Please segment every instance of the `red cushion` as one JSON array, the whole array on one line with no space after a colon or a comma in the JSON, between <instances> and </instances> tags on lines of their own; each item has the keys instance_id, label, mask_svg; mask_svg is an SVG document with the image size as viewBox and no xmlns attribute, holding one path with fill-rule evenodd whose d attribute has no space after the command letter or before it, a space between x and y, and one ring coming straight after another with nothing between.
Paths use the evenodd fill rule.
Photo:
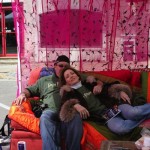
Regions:
<instances>
[{"instance_id":1,"label":"red cushion","mask_svg":"<svg viewBox=\"0 0 150 150\"><path fill-rule=\"evenodd\" d=\"M96 72L102 74L103 75L117 79L118 79L127 83L131 83L130 82L132 75L130 71L128 70L117 70L113 71L102 71Z\"/></svg>"},{"instance_id":2,"label":"red cushion","mask_svg":"<svg viewBox=\"0 0 150 150\"><path fill-rule=\"evenodd\" d=\"M12 135L11 138L16 138L17 139L24 138L37 139L41 139L41 136L38 134L28 131L15 130Z\"/></svg>"},{"instance_id":3,"label":"red cushion","mask_svg":"<svg viewBox=\"0 0 150 150\"><path fill-rule=\"evenodd\" d=\"M140 127L144 127L149 129L150 127L150 119L148 119L144 121L140 124Z\"/></svg>"},{"instance_id":4,"label":"red cushion","mask_svg":"<svg viewBox=\"0 0 150 150\"><path fill-rule=\"evenodd\" d=\"M107 140L103 135L98 132L95 128L88 123L87 122L83 122L83 126L84 130L83 129L83 134L82 138L81 143L82 150L98 150L100 147L101 143L103 140ZM89 146L90 144L90 148Z\"/></svg>"},{"instance_id":5,"label":"red cushion","mask_svg":"<svg viewBox=\"0 0 150 150\"><path fill-rule=\"evenodd\" d=\"M132 74L132 76L130 84L132 86L141 87L141 72L131 72Z\"/></svg>"},{"instance_id":6,"label":"red cushion","mask_svg":"<svg viewBox=\"0 0 150 150\"><path fill-rule=\"evenodd\" d=\"M39 79L40 75L40 72L42 68L42 67L38 68L37 68L31 71L30 76L28 82L28 84L29 86L35 84L33 83L37 83L35 82Z\"/></svg>"},{"instance_id":7,"label":"red cushion","mask_svg":"<svg viewBox=\"0 0 150 150\"><path fill-rule=\"evenodd\" d=\"M15 121L13 120L11 120L11 127L15 130L21 130L28 131L28 129L24 127Z\"/></svg>"},{"instance_id":8,"label":"red cushion","mask_svg":"<svg viewBox=\"0 0 150 150\"><path fill-rule=\"evenodd\" d=\"M18 141L25 141L26 143L26 149L29 150L34 150L32 149L38 150L42 150L42 141L40 135L39 135L35 133L23 131L14 131L16 130L12 131L11 135L11 139L10 150L17 150L17 145Z\"/></svg>"}]
</instances>

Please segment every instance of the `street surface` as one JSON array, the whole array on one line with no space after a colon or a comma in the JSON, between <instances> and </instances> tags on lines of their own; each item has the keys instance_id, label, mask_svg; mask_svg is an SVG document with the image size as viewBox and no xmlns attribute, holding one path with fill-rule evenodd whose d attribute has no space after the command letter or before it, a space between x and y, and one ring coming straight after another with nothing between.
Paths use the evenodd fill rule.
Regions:
<instances>
[{"instance_id":1,"label":"street surface","mask_svg":"<svg viewBox=\"0 0 150 150\"><path fill-rule=\"evenodd\" d=\"M4 121L5 116L8 114L10 106L11 106L12 102L16 97L17 87L16 75L16 71L17 65L1 65L0 63L0 129Z\"/></svg>"}]
</instances>

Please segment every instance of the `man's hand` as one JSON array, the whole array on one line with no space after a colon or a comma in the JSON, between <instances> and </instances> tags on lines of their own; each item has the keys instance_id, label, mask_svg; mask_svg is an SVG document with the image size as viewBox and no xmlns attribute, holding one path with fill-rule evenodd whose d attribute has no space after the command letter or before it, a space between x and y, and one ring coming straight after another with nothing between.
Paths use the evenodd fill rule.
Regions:
<instances>
[{"instance_id":1,"label":"man's hand","mask_svg":"<svg viewBox=\"0 0 150 150\"><path fill-rule=\"evenodd\" d=\"M95 87L94 85L93 92L95 94L100 94L102 90L103 86L103 82L99 81L97 81L97 85Z\"/></svg>"},{"instance_id":2,"label":"man's hand","mask_svg":"<svg viewBox=\"0 0 150 150\"><path fill-rule=\"evenodd\" d=\"M25 95L26 94L22 93L12 102L17 105L21 105L23 101L26 101L27 100Z\"/></svg>"},{"instance_id":3,"label":"man's hand","mask_svg":"<svg viewBox=\"0 0 150 150\"><path fill-rule=\"evenodd\" d=\"M120 93L121 100L122 98L123 100L128 102L130 105L131 103L129 96L124 92L122 90Z\"/></svg>"},{"instance_id":4,"label":"man's hand","mask_svg":"<svg viewBox=\"0 0 150 150\"><path fill-rule=\"evenodd\" d=\"M26 99L30 97L30 93L27 89L23 89L25 90L12 102L17 105L21 105L23 101L24 101L28 100Z\"/></svg>"},{"instance_id":5,"label":"man's hand","mask_svg":"<svg viewBox=\"0 0 150 150\"><path fill-rule=\"evenodd\" d=\"M86 82L90 83L91 85L93 82L97 82L97 84L98 85L94 86L93 90L93 94L100 94L102 90L103 86L103 82L99 80L96 81L95 77L90 75L90 76L87 77Z\"/></svg>"},{"instance_id":6,"label":"man's hand","mask_svg":"<svg viewBox=\"0 0 150 150\"><path fill-rule=\"evenodd\" d=\"M81 118L83 119L87 119L90 115L88 110L84 107L79 104L75 104L74 107L80 114Z\"/></svg>"}]
</instances>

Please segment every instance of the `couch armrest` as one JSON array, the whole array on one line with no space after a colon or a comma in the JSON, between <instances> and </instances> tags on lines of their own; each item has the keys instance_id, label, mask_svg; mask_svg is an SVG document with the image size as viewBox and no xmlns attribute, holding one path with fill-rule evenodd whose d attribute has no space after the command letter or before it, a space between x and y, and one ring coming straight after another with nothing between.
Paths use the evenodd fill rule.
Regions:
<instances>
[{"instance_id":1,"label":"couch armrest","mask_svg":"<svg viewBox=\"0 0 150 150\"><path fill-rule=\"evenodd\" d=\"M28 131L28 129L24 127L15 121L13 120L11 120L11 128L13 128L15 130L21 130Z\"/></svg>"}]
</instances>

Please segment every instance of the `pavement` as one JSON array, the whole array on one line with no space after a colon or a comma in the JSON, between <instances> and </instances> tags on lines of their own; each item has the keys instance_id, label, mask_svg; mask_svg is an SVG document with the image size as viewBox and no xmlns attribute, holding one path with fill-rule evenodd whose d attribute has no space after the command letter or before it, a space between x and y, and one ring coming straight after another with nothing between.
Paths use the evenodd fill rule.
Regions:
<instances>
[{"instance_id":1,"label":"pavement","mask_svg":"<svg viewBox=\"0 0 150 150\"><path fill-rule=\"evenodd\" d=\"M1 115L0 120L0 129L3 124L5 116L8 114L10 106L11 106L12 102L16 97L17 87L16 72L17 68L17 64L1 64L0 62L0 111Z\"/></svg>"},{"instance_id":2,"label":"pavement","mask_svg":"<svg viewBox=\"0 0 150 150\"><path fill-rule=\"evenodd\" d=\"M11 80L15 81L16 79L17 64L0 64L0 81L3 80L10 80L13 81Z\"/></svg>"},{"instance_id":3,"label":"pavement","mask_svg":"<svg viewBox=\"0 0 150 150\"><path fill-rule=\"evenodd\" d=\"M1 63L0 61L0 111L1 115L0 120L0 130L4 122L5 117L8 113L13 100L16 98L17 88L17 79L16 81L17 73L16 75L17 69L17 63ZM3 144L2 148L1 146L2 150L10 150L10 146L9 144L10 140L9 138L5 140L5 147ZM8 130L7 126L4 127L6 133Z\"/></svg>"}]
</instances>

